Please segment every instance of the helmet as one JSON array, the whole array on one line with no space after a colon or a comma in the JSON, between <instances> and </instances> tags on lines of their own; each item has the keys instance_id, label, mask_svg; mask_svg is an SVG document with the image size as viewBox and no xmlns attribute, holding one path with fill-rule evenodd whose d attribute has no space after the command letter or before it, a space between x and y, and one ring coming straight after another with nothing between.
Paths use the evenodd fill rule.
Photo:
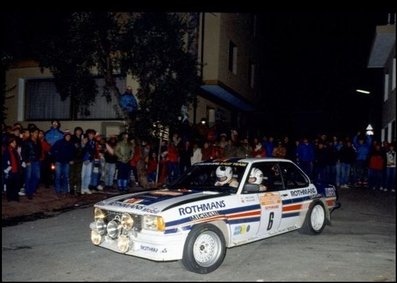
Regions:
<instances>
[{"instance_id":1,"label":"helmet","mask_svg":"<svg viewBox=\"0 0 397 283\"><path fill-rule=\"evenodd\" d=\"M219 166L216 170L217 182L221 185L223 185L229 182L232 178L233 171L231 166Z\"/></svg>"},{"instance_id":2,"label":"helmet","mask_svg":"<svg viewBox=\"0 0 397 283\"><path fill-rule=\"evenodd\" d=\"M256 168L253 168L251 171L249 178L250 183L257 184L261 184L263 180L263 173L260 169ZM254 180L252 181L251 182L251 177Z\"/></svg>"}]
</instances>

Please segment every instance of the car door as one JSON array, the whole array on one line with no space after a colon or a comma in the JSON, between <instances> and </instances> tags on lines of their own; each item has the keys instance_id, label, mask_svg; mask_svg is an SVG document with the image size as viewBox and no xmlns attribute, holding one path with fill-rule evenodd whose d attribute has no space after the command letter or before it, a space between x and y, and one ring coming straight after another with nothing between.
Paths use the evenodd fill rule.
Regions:
<instances>
[{"instance_id":1,"label":"car door","mask_svg":"<svg viewBox=\"0 0 397 283\"><path fill-rule=\"evenodd\" d=\"M287 231L299 228L305 217L307 209L311 201L312 196L316 194L316 189L310 182L309 178L293 163L289 162L280 162L279 165L280 174L282 177L284 187L280 191L280 196L282 204L282 212L279 230L282 231Z\"/></svg>"},{"instance_id":2,"label":"car door","mask_svg":"<svg viewBox=\"0 0 397 283\"><path fill-rule=\"evenodd\" d=\"M277 164L276 162L258 162L253 164L250 170L257 168L261 170L263 174L263 180L261 185L265 191L257 192L256 194L260 205L261 211L261 218L258 233L258 238L261 238L277 233L278 228L280 223L282 211L282 204L280 194L278 190L282 181L280 176L275 175L274 169Z\"/></svg>"}]
</instances>

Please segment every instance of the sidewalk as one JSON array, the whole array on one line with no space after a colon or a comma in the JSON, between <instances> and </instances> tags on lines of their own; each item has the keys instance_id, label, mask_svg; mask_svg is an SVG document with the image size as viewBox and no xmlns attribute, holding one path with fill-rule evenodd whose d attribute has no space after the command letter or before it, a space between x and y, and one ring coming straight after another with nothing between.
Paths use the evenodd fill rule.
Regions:
<instances>
[{"instance_id":1,"label":"sidewalk","mask_svg":"<svg viewBox=\"0 0 397 283\"><path fill-rule=\"evenodd\" d=\"M11 201L13 202L8 202L5 196L5 193L2 194L2 227L6 226L15 225L20 222L49 217L57 214L63 211L79 207L85 207L90 206L101 200L109 198L109 197L121 194L117 189L98 191L90 195L85 194L76 196L69 195L61 198L58 198L53 187L47 188L40 186L37 191L32 200L30 200L25 196L20 196L20 202ZM136 191L137 187L132 190L130 187L130 192Z\"/></svg>"}]
</instances>

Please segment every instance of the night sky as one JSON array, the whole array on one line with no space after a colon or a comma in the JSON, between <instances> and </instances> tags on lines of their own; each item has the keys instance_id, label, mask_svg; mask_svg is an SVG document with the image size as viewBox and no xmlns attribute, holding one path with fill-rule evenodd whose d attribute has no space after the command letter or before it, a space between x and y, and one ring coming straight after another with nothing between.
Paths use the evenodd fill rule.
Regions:
<instances>
[{"instance_id":1,"label":"night sky","mask_svg":"<svg viewBox=\"0 0 397 283\"><path fill-rule=\"evenodd\" d=\"M268 121L265 126L270 132L281 133L286 130L297 136L325 133L341 135L351 135L364 130L370 118L375 124L381 108L379 99L383 94L383 69L368 69L367 66L376 26L387 23L387 13L326 13L263 13L265 38L264 43L264 93L262 105L263 112L262 116ZM368 90L375 96L368 96L355 92L357 88Z\"/></svg>"},{"instance_id":2,"label":"night sky","mask_svg":"<svg viewBox=\"0 0 397 283\"><path fill-rule=\"evenodd\" d=\"M263 38L261 67L262 99L257 111L254 115L254 121L260 121L262 132L276 135L287 133L297 136L324 133L343 135L350 135L364 129L370 118L376 127L379 123L381 99L383 92L383 69L368 69L367 65L372 43L374 38L376 25L387 24L387 12L359 12L339 13L311 12L305 13L299 12L287 13L261 13ZM29 42L39 39L46 34L53 33L61 13L23 12L13 12L1 12L3 34L6 39L3 43L3 48L17 57L28 57L31 53ZM355 93L356 88L370 90L372 96Z\"/></svg>"}]
</instances>

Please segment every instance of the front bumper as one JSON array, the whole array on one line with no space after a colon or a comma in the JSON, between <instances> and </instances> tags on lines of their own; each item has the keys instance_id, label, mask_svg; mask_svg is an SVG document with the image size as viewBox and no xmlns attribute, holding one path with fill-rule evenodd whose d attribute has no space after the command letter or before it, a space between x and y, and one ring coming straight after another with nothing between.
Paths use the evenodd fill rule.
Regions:
<instances>
[{"instance_id":1,"label":"front bumper","mask_svg":"<svg viewBox=\"0 0 397 283\"><path fill-rule=\"evenodd\" d=\"M130 231L114 239L106 235L100 236L94 221L90 224L91 234L91 239L93 235L101 238L100 241L95 245L120 253L139 257L157 261L169 261L182 259L184 245L188 232L189 231L178 231L174 233L166 234L162 232L155 232L142 230L138 232L136 231ZM127 244L128 248L125 248ZM121 245L124 248L120 248Z\"/></svg>"}]
</instances>

